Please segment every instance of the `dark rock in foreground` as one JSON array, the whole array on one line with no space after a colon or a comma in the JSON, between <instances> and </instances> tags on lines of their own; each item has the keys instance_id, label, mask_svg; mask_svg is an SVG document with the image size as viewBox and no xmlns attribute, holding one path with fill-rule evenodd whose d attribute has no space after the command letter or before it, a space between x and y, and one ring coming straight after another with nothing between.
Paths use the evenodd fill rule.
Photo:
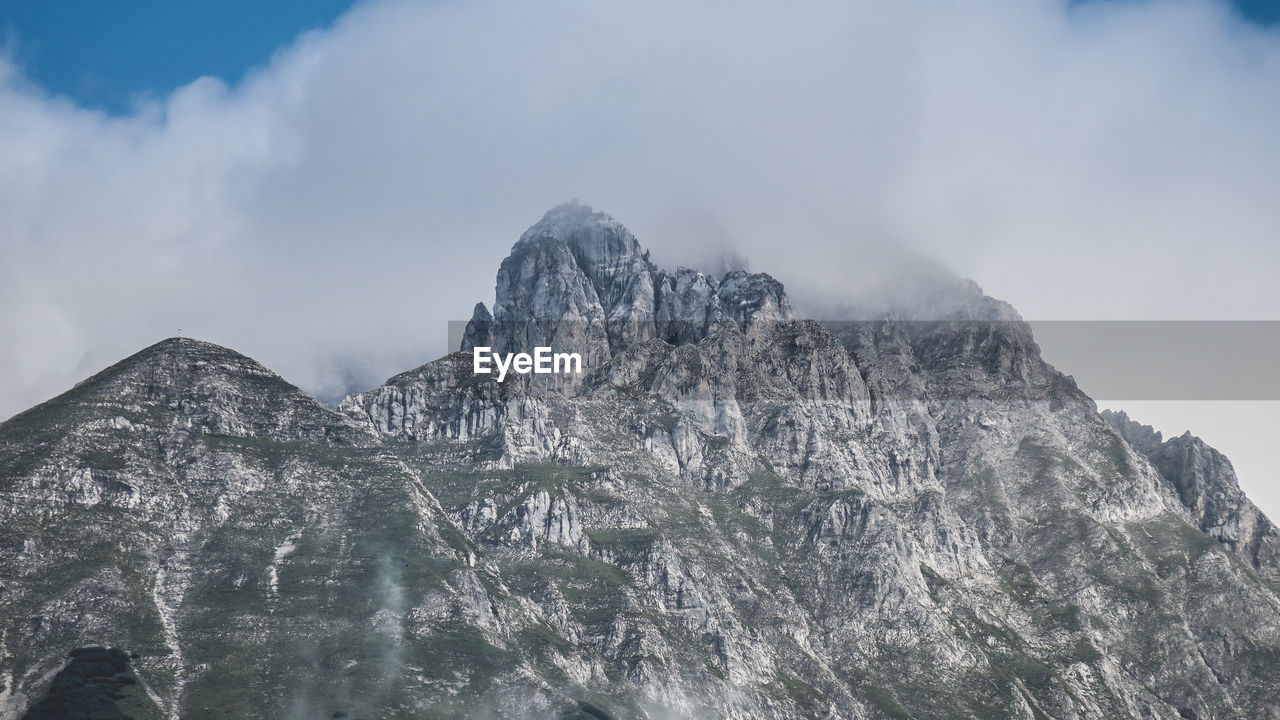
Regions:
<instances>
[{"instance_id":1,"label":"dark rock in foreground","mask_svg":"<svg viewBox=\"0 0 1280 720\"><path fill-rule=\"evenodd\" d=\"M32 706L23 716L23 720L135 720L121 709L121 701L138 700L137 679L130 670L128 654L117 648L108 649L95 646L73 650L70 654L71 661L55 675L45 698Z\"/></svg>"}]
</instances>

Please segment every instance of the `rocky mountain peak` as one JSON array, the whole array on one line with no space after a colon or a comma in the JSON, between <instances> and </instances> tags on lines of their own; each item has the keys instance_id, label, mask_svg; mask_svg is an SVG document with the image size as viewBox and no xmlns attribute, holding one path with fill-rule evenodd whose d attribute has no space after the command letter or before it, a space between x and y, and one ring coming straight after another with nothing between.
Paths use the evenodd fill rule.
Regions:
<instances>
[{"instance_id":1,"label":"rocky mountain peak","mask_svg":"<svg viewBox=\"0 0 1280 720\"><path fill-rule=\"evenodd\" d=\"M164 367L175 368L201 368L203 375L210 371L232 375L242 374L255 375L275 375L256 361L234 350L211 342L185 337L170 337L157 342L126 358L116 365L103 371L98 377L120 370L156 369Z\"/></svg>"},{"instance_id":2,"label":"rocky mountain peak","mask_svg":"<svg viewBox=\"0 0 1280 720\"><path fill-rule=\"evenodd\" d=\"M452 353L346 399L335 414L251 359L212 344L172 338L134 355L55 399L0 425L0 684L0 720L60 708L70 676L139 686L135 697L92 697L95 712L119 710L139 719L199 716L219 707L238 717L773 718L1265 718L1280 720L1280 533L1241 493L1227 459L1190 434L1168 440L1122 416L1100 417L1092 400L1040 358L1029 329L970 284L937 294L942 312L887 314L841 328L793 318L784 287L768 275L657 269L631 234L607 216L576 204L555 209L521 237L499 271L494 312L479 304L463 345L518 350L545 344L583 353L585 372L564 392L474 373L469 353ZM69 649L101 646L128 651L132 677L109 651L95 651L93 673L65 659Z\"/></svg>"},{"instance_id":3,"label":"rocky mountain peak","mask_svg":"<svg viewBox=\"0 0 1280 720\"><path fill-rule=\"evenodd\" d=\"M240 393L260 389L265 385L277 385L281 388L291 388L303 398L308 397L256 361L228 348L212 343L189 338L173 337L155 343L82 381L67 392L18 416L20 418L39 413L45 405L84 404L98 406L131 400L179 404L180 399L215 385Z\"/></svg>"},{"instance_id":4,"label":"rocky mountain peak","mask_svg":"<svg viewBox=\"0 0 1280 720\"><path fill-rule=\"evenodd\" d=\"M522 235L498 270L493 313L479 303L463 337L462 350L487 344L499 352L525 351L537 345L579 352L589 366L598 365L640 342L657 339L676 345L697 341L726 325L744 329L753 322L790 320L794 316L782 284L766 274L734 271L718 279L684 267L671 274L654 265L633 234L613 217L576 202L555 207Z\"/></svg>"},{"instance_id":5,"label":"rocky mountain peak","mask_svg":"<svg viewBox=\"0 0 1280 720\"><path fill-rule=\"evenodd\" d=\"M68 418L105 418L108 429L146 427L184 435L193 433L233 436L265 436L281 439L308 439L354 444L367 443L367 434L258 362L238 352L214 343L176 336L156 343L92 376L61 395L14 417L6 427L23 427L34 437L54 436L60 433L98 432L95 423L69 430L64 425ZM57 439L58 444L74 443L75 437Z\"/></svg>"},{"instance_id":6,"label":"rocky mountain peak","mask_svg":"<svg viewBox=\"0 0 1280 720\"><path fill-rule=\"evenodd\" d=\"M1130 418L1126 412L1104 409L1100 413L1133 448L1148 456L1157 451L1164 443L1162 433L1151 426L1140 423Z\"/></svg>"},{"instance_id":7,"label":"rocky mountain peak","mask_svg":"<svg viewBox=\"0 0 1280 720\"><path fill-rule=\"evenodd\" d=\"M1133 448L1150 460L1163 478L1175 488L1182 502L1200 529L1239 553L1263 576L1276 583L1280 583L1280 533L1240 488L1233 466L1226 457L1189 431L1164 441L1160 432L1130 419L1125 413L1104 410L1101 414Z\"/></svg>"},{"instance_id":8,"label":"rocky mountain peak","mask_svg":"<svg viewBox=\"0 0 1280 720\"><path fill-rule=\"evenodd\" d=\"M624 290L632 278L655 270L635 236L622 224L610 216L575 201L555 207L546 213L543 218L524 233L512 249L512 257L538 246L563 244L571 253L578 267L591 282L603 303L610 304L617 292Z\"/></svg>"}]
</instances>

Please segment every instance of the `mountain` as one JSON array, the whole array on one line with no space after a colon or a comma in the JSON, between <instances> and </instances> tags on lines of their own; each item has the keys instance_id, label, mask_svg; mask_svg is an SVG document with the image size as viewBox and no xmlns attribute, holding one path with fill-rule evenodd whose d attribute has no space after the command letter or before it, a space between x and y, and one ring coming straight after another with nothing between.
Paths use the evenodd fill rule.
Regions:
<instances>
[{"instance_id":1,"label":"mountain","mask_svg":"<svg viewBox=\"0 0 1280 720\"><path fill-rule=\"evenodd\" d=\"M1280 718L1280 533L1242 494L1226 459L1190 435L1168 441L1121 416L1102 415L1073 382L1043 361L1029 329L1010 308L965 282L948 282L934 318L891 313L870 321L824 324L796 317L780 283L766 275L657 269L631 233L610 217L577 204L555 208L521 237L499 269L494 309L478 304L460 351L394 377L330 410L242 354L191 339L164 340L0 427L0 718L34 717L60 676L135 679L149 703L123 691L107 711L143 718L1169 718ZM509 353L545 346L583 354L581 375L475 375L470 350L481 345ZM74 666L105 646L129 655L128 671Z\"/></svg>"},{"instance_id":2,"label":"mountain","mask_svg":"<svg viewBox=\"0 0 1280 720\"><path fill-rule=\"evenodd\" d=\"M1274 587L1280 585L1280 536L1270 521L1242 492L1230 462L1220 453L1189 433L1164 442L1159 432L1132 420L1123 412L1103 411L1102 415L1132 447L1148 459L1170 485L1174 487L1196 526L1243 558Z\"/></svg>"}]
</instances>

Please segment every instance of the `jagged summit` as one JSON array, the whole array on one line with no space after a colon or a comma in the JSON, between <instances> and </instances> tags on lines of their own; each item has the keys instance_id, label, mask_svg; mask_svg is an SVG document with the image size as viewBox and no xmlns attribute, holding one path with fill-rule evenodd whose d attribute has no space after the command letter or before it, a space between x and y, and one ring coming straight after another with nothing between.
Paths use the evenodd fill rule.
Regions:
<instances>
[{"instance_id":1,"label":"jagged summit","mask_svg":"<svg viewBox=\"0 0 1280 720\"><path fill-rule=\"evenodd\" d=\"M1125 439L1135 449L1148 455L1155 451L1163 445L1164 441L1162 433L1150 425L1143 424L1133 419L1123 410L1102 409L1100 413Z\"/></svg>"},{"instance_id":2,"label":"jagged summit","mask_svg":"<svg viewBox=\"0 0 1280 720\"><path fill-rule=\"evenodd\" d=\"M589 271L593 267L615 267L635 259L648 262L648 253L642 249L637 239L626 227L606 213L593 210L590 206L574 201L553 207L536 223L524 232L512 248L512 255L531 245L546 242L565 242L579 260L580 266Z\"/></svg>"},{"instance_id":3,"label":"jagged summit","mask_svg":"<svg viewBox=\"0 0 1280 720\"><path fill-rule=\"evenodd\" d=\"M521 236L498 269L493 310L478 302L459 349L488 346L499 352L527 352L537 345L581 354L587 367L598 367L639 343L657 339L676 346L697 342L721 330L745 331L797 318L783 285L768 274L731 271L718 277L685 267L670 271L657 267L633 234L615 218L574 201L551 209ZM877 302L826 303L828 326L850 349L868 353L888 321L914 347L921 360L940 368L963 368L970 359L1016 386L1051 383L1053 372L1042 360L1029 328L1008 304L985 295L976 283L958 277L937 263L911 257L896 258L891 286L876 292ZM545 379L542 384L565 385L561 379Z\"/></svg>"},{"instance_id":4,"label":"jagged summit","mask_svg":"<svg viewBox=\"0 0 1280 720\"><path fill-rule=\"evenodd\" d=\"M493 314L479 304L463 344L523 349L540 344L590 351L592 372L573 393L540 392L525 383L477 381L464 354L450 356L344 402L343 412L405 447L422 447L512 478L443 485L454 499L443 502L467 533L518 575L532 556L545 568L569 555L605 564L582 571L595 579L624 568L604 590L547 580L524 587L553 627L600 652L664 704L682 704L678 717L1003 718L1146 717L1170 720L1237 715L1274 718L1280 666L1276 531L1245 499L1218 455L1197 446L1156 442L1180 453L1170 468L1146 437L1108 423L1076 385L1044 362L1027 326L1010 307L951 274L919 281L925 305L887 304L866 321L835 327L794 319L783 287L767 275L734 272L717 278L693 270L656 268L625 228L607 216L573 204L556 209L524 235L499 270ZM580 480L557 479L566 467L600 468ZM594 679L592 661L556 660Z\"/></svg>"},{"instance_id":5,"label":"jagged summit","mask_svg":"<svg viewBox=\"0 0 1280 720\"><path fill-rule=\"evenodd\" d=\"M1103 410L1101 414L1133 448L1147 457L1167 482L1174 487L1199 528L1234 550L1247 560L1254 569L1271 582L1280 587L1280 532L1240 488L1233 466L1225 456L1188 431L1164 441L1160 432L1131 419L1122 411Z\"/></svg>"},{"instance_id":6,"label":"jagged summit","mask_svg":"<svg viewBox=\"0 0 1280 720\"><path fill-rule=\"evenodd\" d=\"M461 345L464 351L478 345L491 345L501 352L524 351L539 345L580 352L589 365L598 365L639 342L657 339L676 345L696 341L729 324L743 331L752 323L791 320L793 315L783 286L767 274L736 271L717 279L685 267L670 273L655 266L632 233L618 221L583 204L571 203L554 208L522 235L498 270L493 313L478 303Z\"/></svg>"}]
</instances>

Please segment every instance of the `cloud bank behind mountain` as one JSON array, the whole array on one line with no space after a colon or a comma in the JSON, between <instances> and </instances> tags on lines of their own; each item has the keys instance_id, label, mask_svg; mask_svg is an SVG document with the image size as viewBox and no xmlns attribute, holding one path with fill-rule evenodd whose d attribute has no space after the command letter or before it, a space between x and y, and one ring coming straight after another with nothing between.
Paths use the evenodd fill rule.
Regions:
<instances>
[{"instance_id":1,"label":"cloud bank behind mountain","mask_svg":"<svg viewBox=\"0 0 1280 720\"><path fill-rule=\"evenodd\" d=\"M935 258L1035 319L1275 319L1280 302L1280 212L1280 34L1243 22L1223 4L1197 0L1079 4L1051 1L840 3L515 2L504 0L426 3L385 0L359 4L329 29L303 35L234 87L206 77L120 117L87 110L31 84L14 60L0 61L0 376L0 417L20 411L145 344L179 331L236 347L328 398L444 353L448 320L466 319L475 300L490 300L495 268L519 233L551 206L577 196L628 224L661 264L741 264L778 275L797 298L859 297L892 284L901 249Z\"/></svg>"}]
</instances>

